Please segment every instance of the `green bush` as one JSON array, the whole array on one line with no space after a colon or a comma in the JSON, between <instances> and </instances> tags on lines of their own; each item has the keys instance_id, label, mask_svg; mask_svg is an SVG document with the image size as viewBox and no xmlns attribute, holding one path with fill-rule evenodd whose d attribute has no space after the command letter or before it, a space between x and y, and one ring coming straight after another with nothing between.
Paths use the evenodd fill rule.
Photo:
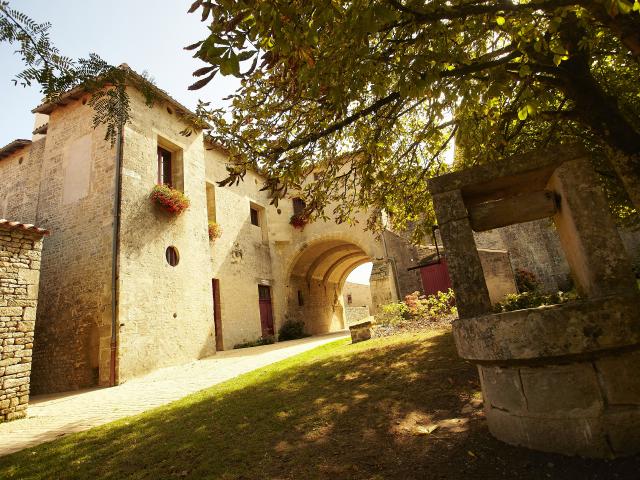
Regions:
<instances>
[{"instance_id":1,"label":"green bush","mask_svg":"<svg viewBox=\"0 0 640 480\"><path fill-rule=\"evenodd\" d=\"M409 317L409 310L406 304L402 302L397 302L384 305L381 306L381 313L376 316L376 323L384 325L396 325L407 320Z\"/></svg>"},{"instance_id":2,"label":"green bush","mask_svg":"<svg viewBox=\"0 0 640 480\"><path fill-rule=\"evenodd\" d=\"M278 337L279 341L282 341L298 339L307 337L310 335L305 333L304 328L304 322L300 321L292 320L286 320L282 325L279 332Z\"/></svg>"},{"instance_id":3,"label":"green bush","mask_svg":"<svg viewBox=\"0 0 640 480\"><path fill-rule=\"evenodd\" d=\"M261 337L253 341L248 341L243 343L237 344L232 348L236 349L247 348L252 347L271 344L275 343L275 337L271 335L265 337Z\"/></svg>"}]
</instances>

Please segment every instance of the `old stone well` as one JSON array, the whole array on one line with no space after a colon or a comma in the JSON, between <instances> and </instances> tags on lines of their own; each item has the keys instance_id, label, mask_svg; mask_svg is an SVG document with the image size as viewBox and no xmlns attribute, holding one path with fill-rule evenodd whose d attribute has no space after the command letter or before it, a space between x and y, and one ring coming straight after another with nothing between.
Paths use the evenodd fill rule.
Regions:
<instances>
[{"instance_id":1,"label":"old stone well","mask_svg":"<svg viewBox=\"0 0 640 480\"><path fill-rule=\"evenodd\" d=\"M447 258L460 316L453 328L458 354L477 365L481 382L486 416L491 433L501 441L538 450L600 458L628 455L640 452L640 295L625 252L596 175L591 168L588 155L581 148L568 146L513 157L503 162L471 168L432 179L429 184ZM493 314L473 233L546 217L553 219L579 294L579 300L557 305Z\"/></svg>"}]
</instances>

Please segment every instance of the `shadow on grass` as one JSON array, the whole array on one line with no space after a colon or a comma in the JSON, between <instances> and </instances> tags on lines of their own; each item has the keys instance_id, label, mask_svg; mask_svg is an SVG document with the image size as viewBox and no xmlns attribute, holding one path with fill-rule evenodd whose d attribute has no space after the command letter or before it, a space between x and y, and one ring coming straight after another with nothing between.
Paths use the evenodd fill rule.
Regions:
<instances>
[{"instance_id":1,"label":"shadow on grass","mask_svg":"<svg viewBox=\"0 0 640 480\"><path fill-rule=\"evenodd\" d=\"M120 479L129 478L330 479L532 478L636 478L640 462L636 457L616 462L590 461L537 453L504 445L489 436L480 408L476 369L458 358L449 333L434 332L397 338L372 340L354 346L343 340L243 376L155 410L0 459L0 478L40 479L65 478Z\"/></svg>"}]
</instances>

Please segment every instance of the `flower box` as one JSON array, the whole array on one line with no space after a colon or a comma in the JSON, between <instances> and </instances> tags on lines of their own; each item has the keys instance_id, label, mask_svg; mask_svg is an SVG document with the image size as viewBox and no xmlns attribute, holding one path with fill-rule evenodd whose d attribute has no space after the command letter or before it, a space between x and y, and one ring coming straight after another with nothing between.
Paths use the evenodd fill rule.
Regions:
<instances>
[{"instance_id":1,"label":"flower box","mask_svg":"<svg viewBox=\"0 0 640 480\"><path fill-rule=\"evenodd\" d=\"M177 215L181 213L189 207L190 201L186 195L180 191L172 188L167 185L156 185L153 189L150 197L157 205L172 214Z\"/></svg>"},{"instance_id":2,"label":"flower box","mask_svg":"<svg viewBox=\"0 0 640 480\"><path fill-rule=\"evenodd\" d=\"M221 236L222 232L222 229L220 225L215 222L209 222L208 226L208 230L209 240L214 241Z\"/></svg>"}]
</instances>

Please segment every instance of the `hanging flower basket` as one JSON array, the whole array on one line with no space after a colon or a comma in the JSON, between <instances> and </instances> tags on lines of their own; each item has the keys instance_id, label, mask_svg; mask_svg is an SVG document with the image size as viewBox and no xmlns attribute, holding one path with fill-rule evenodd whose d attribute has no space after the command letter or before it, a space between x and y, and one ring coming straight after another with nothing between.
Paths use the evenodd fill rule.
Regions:
<instances>
[{"instance_id":1,"label":"hanging flower basket","mask_svg":"<svg viewBox=\"0 0 640 480\"><path fill-rule=\"evenodd\" d=\"M290 219L290 223L294 228L302 230L309 223L309 219L307 216L303 215L292 215Z\"/></svg>"},{"instance_id":2,"label":"hanging flower basket","mask_svg":"<svg viewBox=\"0 0 640 480\"><path fill-rule=\"evenodd\" d=\"M156 204L171 214L178 215L188 208L190 204L190 200L181 192L166 185L156 185L153 189L150 197Z\"/></svg>"},{"instance_id":3,"label":"hanging flower basket","mask_svg":"<svg viewBox=\"0 0 640 480\"><path fill-rule=\"evenodd\" d=\"M222 229L220 225L215 222L209 222L208 225L208 230L209 240L214 241L221 236L222 232Z\"/></svg>"}]
</instances>

